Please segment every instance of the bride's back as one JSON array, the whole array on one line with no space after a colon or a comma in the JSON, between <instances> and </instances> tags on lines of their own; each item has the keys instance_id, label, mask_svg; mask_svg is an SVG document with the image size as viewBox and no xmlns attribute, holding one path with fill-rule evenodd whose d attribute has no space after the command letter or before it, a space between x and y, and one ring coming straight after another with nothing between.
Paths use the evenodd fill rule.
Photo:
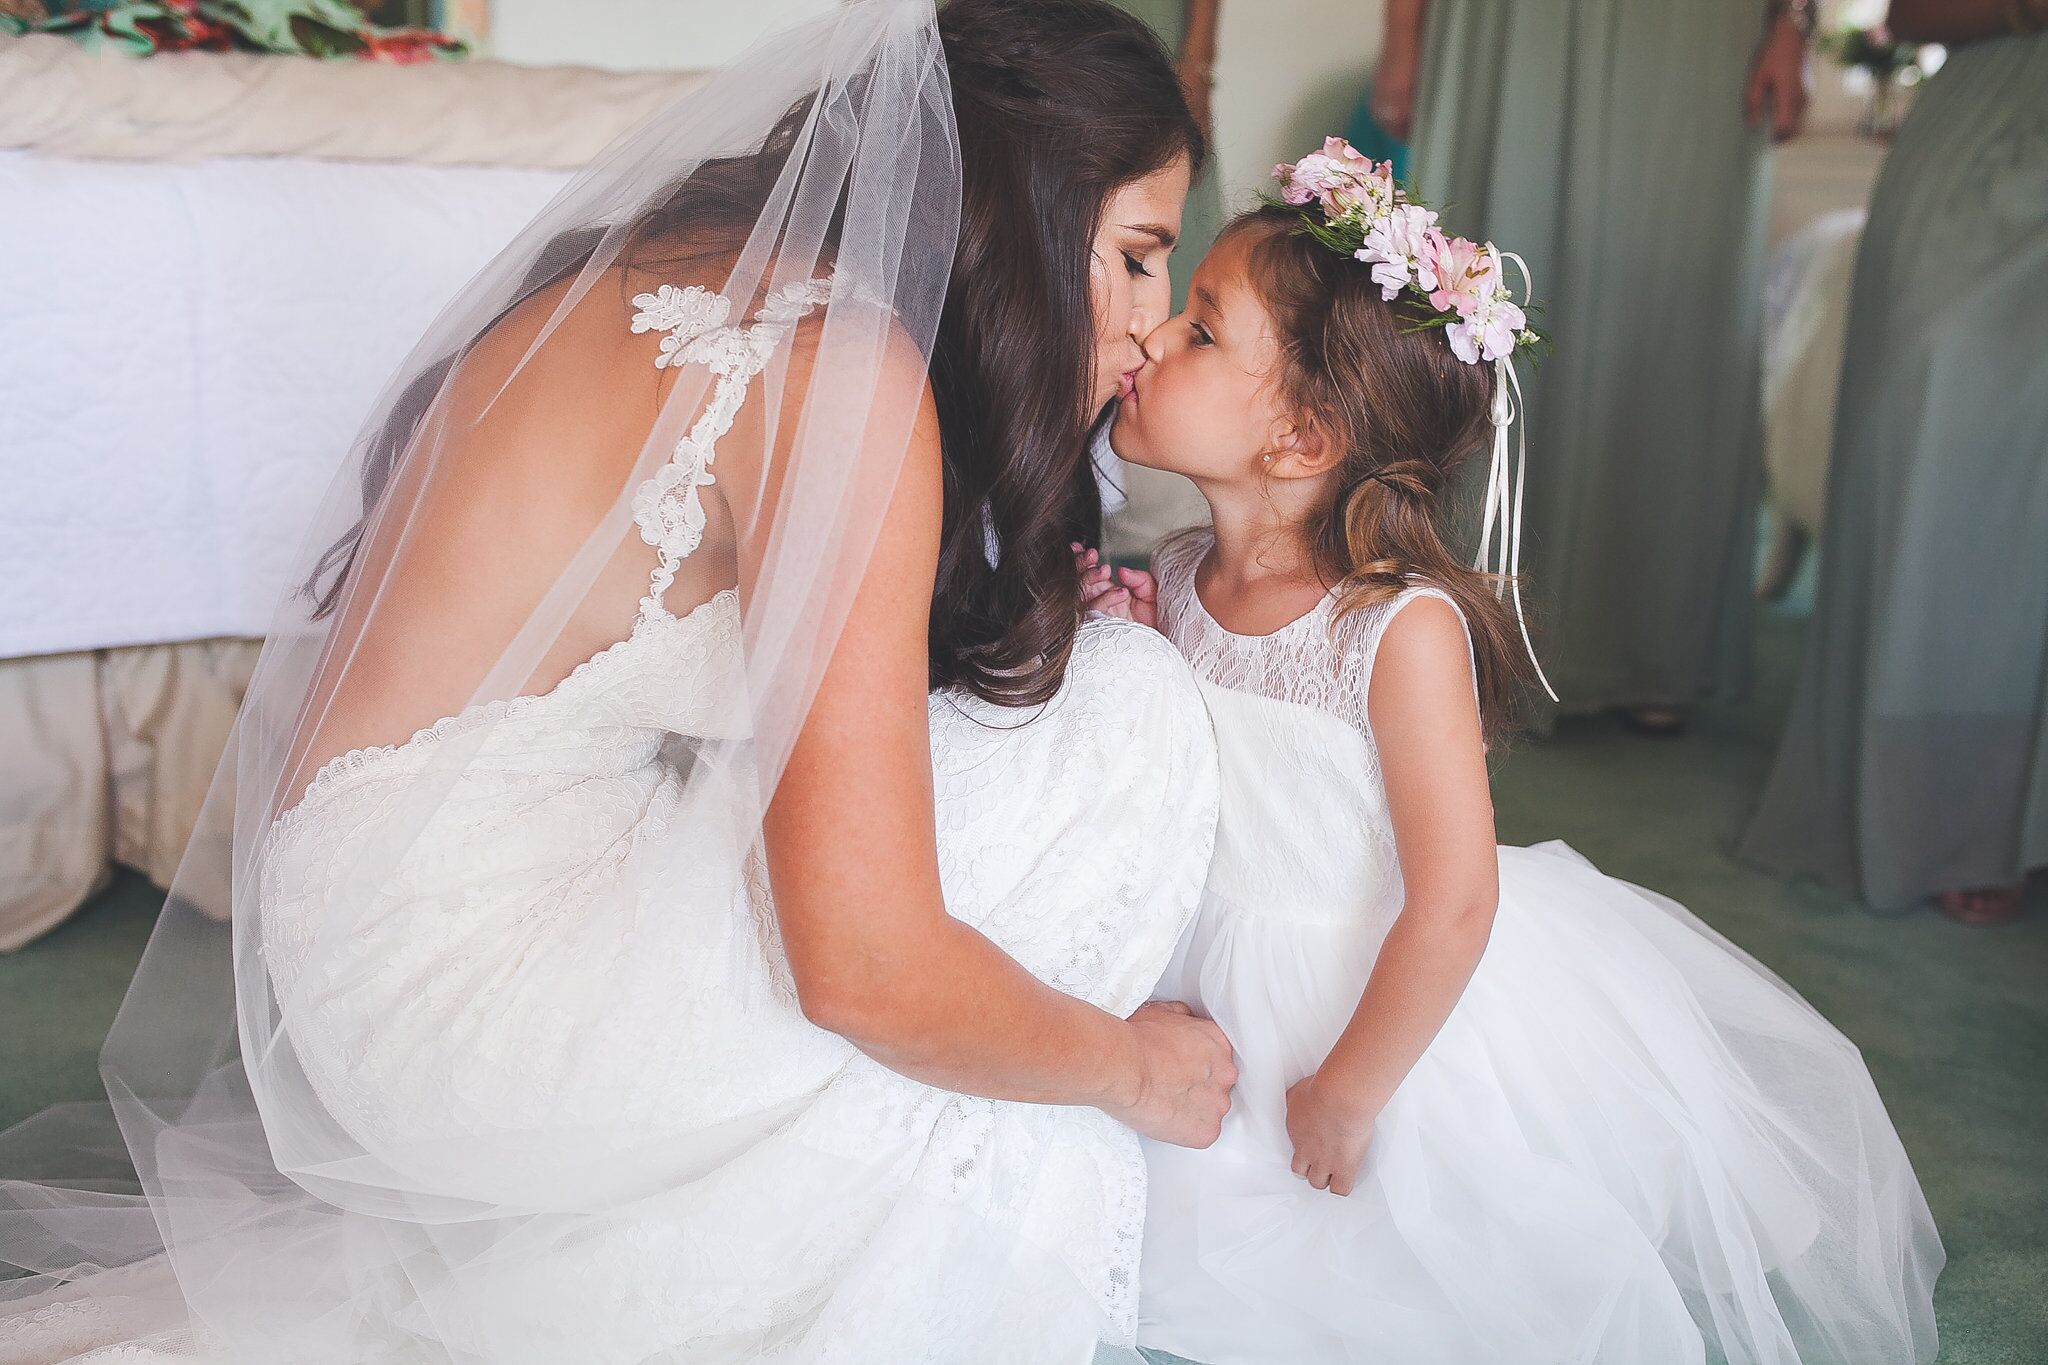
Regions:
<instances>
[{"instance_id":1,"label":"bride's back","mask_svg":"<svg viewBox=\"0 0 2048 1365\"><path fill-rule=\"evenodd\" d=\"M732 260L715 256L680 262L694 277L665 274L659 265L613 264L578 291L573 274L537 290L513 307L458 359L382 496L401 516L370 515L343 587L334 637L348 644L327 654L320 721L302 750L301 781L339 752L398 740L471 704L565 584L578 584L574 600L552 608L561 623L511 692L537 696L633 631L659 568L673 571L657 603L678 617L738 584L738 535L731 497L751 506L772 421L739 378L729 431L707 443L724 464L666 476L673 483L710 475L693 500L703 520L686 555L664 557L649 537L654 490L646 488L679 453L656 445L669 430L698 431L724 380L701 365L661 364L667 343L635 301L665 290L743 320L747 313L715 293ZM679 385L690 386L673 412L665 410ZM805 350L816 338L799 334L788 347Z\"/></svg>"}]
</instances>

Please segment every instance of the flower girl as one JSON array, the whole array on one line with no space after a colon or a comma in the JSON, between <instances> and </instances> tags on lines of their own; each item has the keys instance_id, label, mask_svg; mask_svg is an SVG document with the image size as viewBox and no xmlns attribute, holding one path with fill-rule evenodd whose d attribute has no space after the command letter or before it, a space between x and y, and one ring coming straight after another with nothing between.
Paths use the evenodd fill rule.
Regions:
<instances>
[{"instance_id":1,"label":"flower girl","mask_svg":"<svg viewBox=\"0 0 2048 1365\"><path fill-rule=\"evenodd\" d=\"M1932 1289L1944 1255L1914 1174L1856 1049L1789 988L1674 902L1602 874L1561 843L1495 848L1485 757L1530 658L1514 582L1522 485L1507 436L1519 397L1512 358L1537 339L1510 290L1499 250L1449 236L1376 165L1337 139L1283 168L1284 196L1234 221L1195 273L1189 307L1147 339L1148 362L1117 409L1112 444L1127 461L1188 475L1209 499L1215 528L1171 540L1155 557L1155 577L1082 561L1091 606L1158 624L1201 675L1222 751L1223 812L1204 904L1160 990L1216 1018L1237 1047L1242 1078L1220 1141L1206 1151L1155 1146L1141 1285L1141 1343L1213 1365L1459 1365L1906 1362L1934 1357ZM1438 492L1492 428L1485 572L1454 561L1433 527Z\"/></svg>"}]
</instances>

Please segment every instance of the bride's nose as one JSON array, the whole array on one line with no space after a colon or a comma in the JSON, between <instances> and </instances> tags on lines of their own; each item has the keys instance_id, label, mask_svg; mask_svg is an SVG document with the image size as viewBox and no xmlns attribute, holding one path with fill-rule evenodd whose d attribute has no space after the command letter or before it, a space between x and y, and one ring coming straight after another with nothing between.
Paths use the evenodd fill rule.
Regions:
<instances>
[{"instance_id":1,"label":"bride's nose","mask_svg":"<svg viewBox=\"0 0 2048 1365\"><path fill-rule=\"evenodd\" d=\"M1156 317L1152 309L1139 305L1133 311L1128 334L1142 351L1145 347L1146 339L1157 328Z\"/></svg>"},{"instance_id":2,"label":"bride's nose","mask_svg":"<svg viewBox=\"0 0 2048 1365\"><path fill-rule=\"evenodd\" d=\"M1142 347L1145 340L1173 310L1169 284L1161 273L1161 277L1155 280L1139 280L1140 287L1134 296L1128 334Z\"/></svg>"}]
</instances>

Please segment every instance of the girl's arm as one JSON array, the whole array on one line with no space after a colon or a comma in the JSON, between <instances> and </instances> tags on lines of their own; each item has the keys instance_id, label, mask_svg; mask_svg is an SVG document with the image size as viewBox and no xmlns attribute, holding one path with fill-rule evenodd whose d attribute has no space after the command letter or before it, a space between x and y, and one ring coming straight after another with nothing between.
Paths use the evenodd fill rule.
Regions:
<instances>
[{"instance_id":1,"label":"girl's arm","mask_svg":"<svg viewBox=\"0 0 2048 1365\"><path fill-rule=\"evenodd\" d=\"M1201 1147L1215 1140L1235 1077L1230 1050L1216 1026L1176 1007L1145 1006L1128 1022L1050 987L945 909L938 868L927 710L927 628L937 559L942 491L937 416L925 391L914 418L911 442L870 563L766 815L764 837L778 920L803 1011L813 1022L844 1037L891 1070L941 1088L998 1099L1099 1107L1140 1132L1166 1141ZM791 393L803 393L800 353L792 357Z\"/></svg>"},{"instance_id":2,"label":"girl's arm","mask_svg":"<svg viewBox=\"0 0 2048 1365\"><path fill-rule=\"evenodd\" d=\"M1961 44L2021 32L2037 31L2048 27L2048 4L2041 0L1892 0L1885 23L1894 37L1902 41L1928 43Z\"/></svg>"},{"instance_id":3,"label":"girl's arm","mask_svg":"<svg viewBox=\"0 0 2048 1365\"><path fill-rule=\"evenodd\" d=\"M1497 858L1490 792L1465 630L1455 610L1437 598L1412 599L1395 614L1379 645L1368 691L1368 715L1382 768L1405 890L1405 904L1385 941L1352 1019L1320 1068L1288 1093L1288 1126L1296 1148L1295 1171L1320 1188L1347 1195L1363 1162L1374 1119L1437 1034L1465 989L1488 940L1498 897Z\"/></svg>"}]
</instances>

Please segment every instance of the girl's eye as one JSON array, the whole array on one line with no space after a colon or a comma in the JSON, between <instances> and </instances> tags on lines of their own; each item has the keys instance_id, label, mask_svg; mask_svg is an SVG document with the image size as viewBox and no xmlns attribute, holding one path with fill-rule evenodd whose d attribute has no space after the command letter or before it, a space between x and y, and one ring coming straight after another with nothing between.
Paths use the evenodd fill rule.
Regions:
<instances>
[{"instance_id":1,"label":"girl's eye","mask_svg":"<svg viewBox=\"0 0 2048 1365\"><path fill-rule=\"evenodd\" d=\"M1127 252L1123 254L1129 273L1151 279L1153 272L1145 268L1141 260Z\"/></svg>"},{"instance_id":2,"label":"girl's eye","mask_svg":"<svg viewBox=\"0 0 2048 1365\"><path fill-rule=\"evenodd\" d=\"M1194 338L1194 344L1199 347L1206 347L1212 345L1214 341L1213 337L1203 325L1197 322L1190 323Z\"/></svg>"}]
</instances>

